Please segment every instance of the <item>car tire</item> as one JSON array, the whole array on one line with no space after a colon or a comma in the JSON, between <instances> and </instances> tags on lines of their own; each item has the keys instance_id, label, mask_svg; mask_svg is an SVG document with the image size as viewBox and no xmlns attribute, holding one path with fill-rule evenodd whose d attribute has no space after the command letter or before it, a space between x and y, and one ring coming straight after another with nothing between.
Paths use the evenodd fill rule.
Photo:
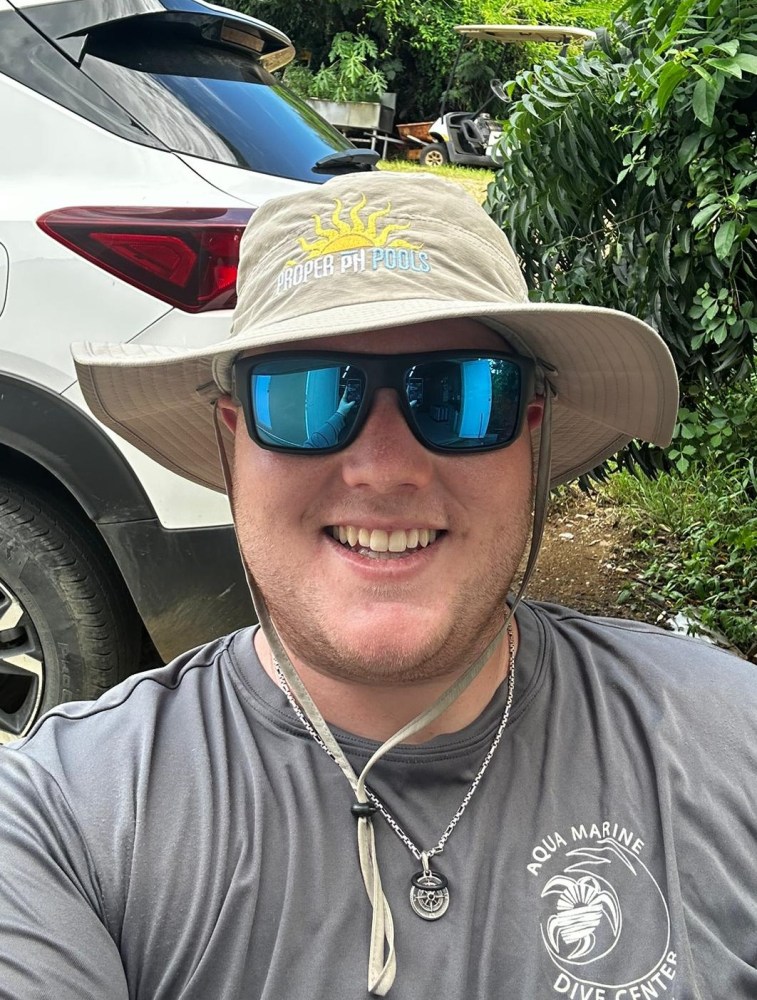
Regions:
<instances>
[{"instance_id":1,"label":"car tire","mask_svg":"<svg viewBox=\"0 0 757 1000\"><path fill-rule=\"evenodd\" d=\"M130 596L96 529L67 501L44 491L0 477L0 745L26 734L40 714L64 701L95 698L138 667L142 633L141 623Z\"/></svg>"},{"instance_id":2,"label":"car tire","mask_svg":"<svg viewBox=\"0 0 757 1000\"><path fill-rule=\"evenodd\" d=\"M446 147L440 143L431 143L422 148L419 159L422 165L435 167L446 164L449 160L449 158Z\"/></svg>"}]
</instances>

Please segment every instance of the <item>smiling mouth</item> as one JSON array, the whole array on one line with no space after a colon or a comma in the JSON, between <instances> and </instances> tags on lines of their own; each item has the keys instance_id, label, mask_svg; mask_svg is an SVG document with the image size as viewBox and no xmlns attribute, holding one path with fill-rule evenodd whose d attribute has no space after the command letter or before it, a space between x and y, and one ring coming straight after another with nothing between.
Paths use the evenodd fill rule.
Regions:
<instances>
[{"instance_id":1,"label":"smiling mouth","mask_svg":"<svg viewBox=\"0 0 757 1000\"><path fill-rule=\"evenodd\" d=\"M434 544L445 532L425 528L404 530L400 529L391 530L358 528L350 525L329 526L327 531L337 542L354 552L367 558L380 559L402 558L411 555Z\"/></svg>"}]
</instances>

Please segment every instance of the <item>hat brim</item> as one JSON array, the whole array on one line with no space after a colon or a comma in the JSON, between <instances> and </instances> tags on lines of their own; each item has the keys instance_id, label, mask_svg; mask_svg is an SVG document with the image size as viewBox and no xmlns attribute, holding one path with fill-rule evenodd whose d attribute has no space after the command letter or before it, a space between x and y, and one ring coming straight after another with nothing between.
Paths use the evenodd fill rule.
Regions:
<instances>
[{"instance_id":1,"label":"hat brim","mask_svg":"<svg viewBox=\"0 0 757 1000\"><path fill-rule=\"evenodd\" d=\"M665 343L649 326L629 315L604 308L552 303L498 303L414 298L329 308L286 322L237 331L233 338L207 347L192 349L134 344L117 345L75 344L72 349L82 391L94 415L116 433L168 469L195 482L221 492L225 490L213 426L212 405L227 386L232 359L246 350L264 347L274 348L296 341L462 317L477 319L501 333L515 350L544 361L550 366L549 379L557 393L553 410L551 486L567 482L592 469L636 438L662 446L670 443L679 404L676 371Z\"/></svg>"}]
</instances>

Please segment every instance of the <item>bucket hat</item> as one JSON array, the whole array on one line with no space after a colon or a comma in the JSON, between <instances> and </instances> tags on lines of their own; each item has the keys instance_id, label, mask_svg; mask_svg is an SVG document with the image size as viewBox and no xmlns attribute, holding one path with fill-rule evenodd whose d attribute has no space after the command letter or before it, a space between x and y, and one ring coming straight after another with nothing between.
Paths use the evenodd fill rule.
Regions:
<instances>
[{"instance_id":1,"label":"bucket hat","mask_svg":"<svg viewBox=\"0 0 757 1000\"><path fill-rule=\"evenodd\" d=\"M84 398L98 419L160 464L186 478L220 491L225 489L212 416L214 400L230 390L232 361L249 349L277 349L291 342L461 317L476 319L500 332L514 351L539 360L554 390L551 486L588 472L636 437L664 447L670 442L678 407L677 377L670 352L658 334L644 322L615 310L577 304L530 302L516 256L501 230L460 186L430 174L378 172L346 174L262 205L254 214L241 240L237 300L229 336L204 347L89 344L75 344L73 353Z\"/></svg>"}]
</instances>

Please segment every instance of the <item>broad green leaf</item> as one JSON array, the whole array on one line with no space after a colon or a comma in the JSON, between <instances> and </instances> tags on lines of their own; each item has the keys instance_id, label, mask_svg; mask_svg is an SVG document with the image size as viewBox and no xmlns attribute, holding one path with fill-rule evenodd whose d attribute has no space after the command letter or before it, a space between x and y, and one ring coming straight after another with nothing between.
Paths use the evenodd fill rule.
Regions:
<instances>
[{"instance_id":1,"label":"broad green leaf","mask_svg":"<svg viewBox=\"0 0 757 1000\"><path fill-rule=\"evenodd\" d=\"M564 106L564 102L559 102L545 97L542 93L534 92L532 96L534 100L549 110L561 110Z\"/></svg>"},{"instance_id":2,"label":"broad green leaf","mask_svg":"<svg viewBox=\"0 0 757 1000\"><path fill-rule=\"evenodd\" d=\"M685 165L691 162L698 150L701 140L701 133L694 133L687 136L681 144L678 155L678 161L681 166Z\"/></svg>"},{"instance_id":3,"label":"broad green leaf","mask_svg":"<svg viewBox=\"0 0 757 1000\"><path fill-rule=\"evenodd\" d=\"M756 181L757 181L757 171L737 176L734 183L734 191L739 192Z\"/></svg>"},{"instance_id":4,"label":"broad green leaf","mask_svg":"<svg viewBox=\"0 0 757 1000\"><path fill-rule=\"evenodd\" d=\"M721 196L719 191L709 191L705 196L700 203L700 207L704 207L713 203L720 202Z\"/></svg>"},{"instance_id":5,"label":"broad green leaf","mask_svg":"<svg viewBox=\"0 0 757 1000\"><path fill-rule=\"evenodd\" d=\"M656 101L659 109L664 110L679 83L688 75L687 69L679 63L668 62L663 68L659 76Z\"/></svg>"},{"instance_id":6,"label":"broad green leaf","mask_svg":"<svg viewBox=\"0 0 757 1000\"><path fill-rule=\"evenodd\" d=\"M729 75L741 79L742 75L742 69L738 62L738 58L728 58L724 59L718 58L707 60L707 65Z\"/></svg>"},{"instance_id":7,"label":"broad green leaf","mask_svg":"<svg viewBox=\"0 0 757 1000\"><path fill-rule=\"evenodd\" d=\"M691 221L691 225L692 229L698 229L702 227L713 220L716 215L722 210L720 204L711 204L697 212Z\"/></svg>"},{"instance_id":8,"label":"broad green leaf","mask_svg":"<svg viewBox=\"0 0 757 1000\"><path fill-rule=\"evenodd\" d=\"M715 47L721 51L725 52L730 56L735 56L739 50L740 44L739 39L730 39L721 43Z\"/></svg>"},{"instance_id":9,"label":"broad green leaf","mask_svg":"<svg viewBox=\"0 0 757 1000\"><path fill-rule=\"evenodd\" d=\"M538 120L540 116L536 106L531 95L524 94L520 103L530 114L534 118Z\"/></svg>"},{"instance_id":10,"label":"broad green leaf","mask_svg":"<svg viewBox=\"0 0 757 1000\"><path fill-rule=\"evenodd\" d=\"M562 105L566 104L576 96L573 91L562 90L551 80L541 79L540 86L542 90L556 100L560 101Z\"/></svg>"},{"instance_id":11,"label":"broad green leaf","mask_svg":"<svg viewBox=\"0 0 757 1000\"><path fill-rule=\"evenodd\" d=\"M693 63L690 68L698 75L704 80L708 82L712 82L713 78L711 74L700 65L696 63Z\"/></svg>"},{"instance_id":12,"label":"broad green leaf","mask_svg":"<svg viewBox=\"0 0 757 1000\"><path fill-rule=\"evenodd\" d=\"M746 53L739 53L734 60L745 73L757 74L757 56Z\"/></svg>"},{"instance_id":13,"label":"broad green leaf","mask_svg":"<svg viewBox=\"0 0 757 1000\"><path fill-rule=\"evenodd\" d=\"M734 219L729 219L720 226L716 234L714 241L714 247L715 253L719 260L724 260L728 257L736 235L736 223Z\"/></svg>"},{"instance_id":14,"label":"broad green leaf","mask_svg":"<svg viewBox=\"0 0 757 1000\"><path fill-rule=\"evenodd\" d=\"M705 79L700 79L695 86L693 94L693 110L697 119L707 126L711 125L713 120L716 101L716 94L714 85Z\"/></svg>"}]
</instances>

